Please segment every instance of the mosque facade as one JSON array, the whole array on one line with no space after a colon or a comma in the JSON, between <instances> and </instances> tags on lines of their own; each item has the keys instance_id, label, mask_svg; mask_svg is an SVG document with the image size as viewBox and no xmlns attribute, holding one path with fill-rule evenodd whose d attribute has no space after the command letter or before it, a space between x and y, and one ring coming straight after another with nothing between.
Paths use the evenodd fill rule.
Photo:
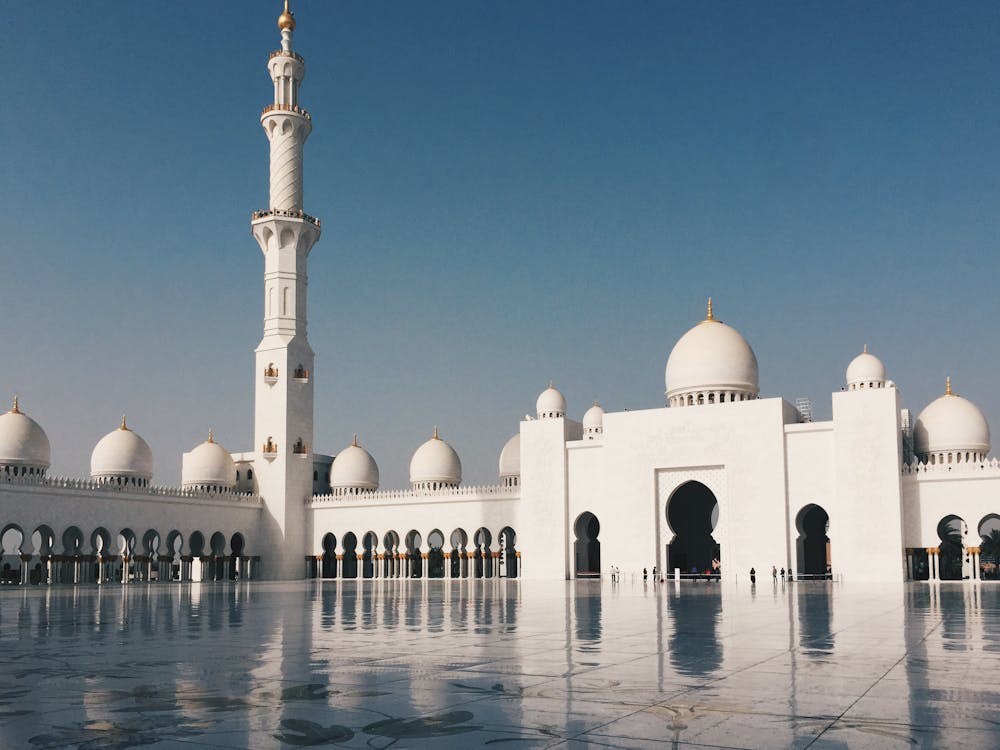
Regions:
<instances>
[{"instance_id":1,"label":"mosque facade","mask_svg":"<svg viewBox=\"0 0 1000 750\"><path fill-rule=\"evenodd\" d=\"M760 398L756 355L739 331L717 318L712 307L675 345L666 363L664 408L606 413L596 402L575 421L563 396L551 383L501 451L496 485L463 486L461 458L437 431L412 454L409 488L383 489L376 461L356 439L334 456L313 450L313 353L307 338L307 260L321 233L321 222L303 211L303 148L313 122L298 100L306 63L292 47L295 20L287 5L278 22L282 44L267 60L275 96L260 117L270 148L269 208L252 213L251 229L264 257L264 332L255 353L253 450L232 453L212 436L183 455L181 487L155 486L151 449L124 419L94 447L89 478L51 477L48 436L17 401L0 419L0 534L3 584L34 584L251 578L518 577L560 579L641 574L746 580L752 567L761 577L780 567L796 578L835 578L857 582L991 578L998 574L994 530L1000 530L1000 463L990 455L990 429L979 408L950 388L912 420L882 362L866 349L848 364L844 388L832 394L832 420L817 422L782 398Z\"/></svg>"}]
</instances>

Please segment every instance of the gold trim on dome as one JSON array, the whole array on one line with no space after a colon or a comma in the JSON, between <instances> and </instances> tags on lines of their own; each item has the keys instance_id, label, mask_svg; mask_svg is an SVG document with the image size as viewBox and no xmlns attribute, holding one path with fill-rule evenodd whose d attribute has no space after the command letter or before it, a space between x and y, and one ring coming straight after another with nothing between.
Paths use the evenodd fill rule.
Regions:
<instances>
[{"instance_id":1,"label":"gold trim on dome","mask_svg":"<svg viewBox=\"0 0 1000 750\"><path fill-rule=\"evenodd\" d=\"M439 437L438 428L436 424L434 427L432 439L437 440L441 439Z\"/></svg>"},{"instance_id":2,"label":"gold trim on dome","mask_svg":"<svg viewBox=\"0 0 1000 750\"><path fill-rule=\"evenodd\" d=\"M119 428L120 430L124 431L128 431L129 429L127 426L126 420L126 416L124 413L122 416L121 424Z\"/></svg>"},{"instance_id":3,"label":"gold trim on dome","mask_svg":"<svg viewBox=\"0 0 1000 750\"><path fill-rule=\"evenodd\" d=\"M715 318L713 310L713 302L710 296L707 301L707 306L706 317L703 322L722 322Z\"/></svg>"},{"instance_id":4,"label":"gold trim on dome","mask_svg":"<svg viewBox=\"0 0 1000 750\"><path fill-rule=\"evenodd\" d=\"M869 352L868 345L866 342L863 347L863 354L868 354Z\"/></svg>"},{"instance_id":5,"label":"gold trim on dome","mask_svg":"<svg viewBox=\"0 0 1000 750\"><path fill-rule=\"evenodd\" d=\"M9 413L16 414L20 414L18 402L18 396L14 394L13 399L12 407Z\"/></svg>"},{"instance_id":6,"label":"gold trim on dome","mask_svg":"<svg viewBox=\"0 0 1000 750\"><path fill-rule=\"evenodd\" d=\"M206 442L210 443L214 443L214 433L212 428L209 428L208 434L208 438Z\"/></svg>"},{"instance_id":7,"label":"gold trim on dome","mask_svg":"<svg viewBox=\"0 0 1000 750\"><path fill-rule=\"evenodd\" d=\"M946 376L946 386L945 395L949 396L954 395L951 384L950 376Z\"/></svg>"}]
</instances>

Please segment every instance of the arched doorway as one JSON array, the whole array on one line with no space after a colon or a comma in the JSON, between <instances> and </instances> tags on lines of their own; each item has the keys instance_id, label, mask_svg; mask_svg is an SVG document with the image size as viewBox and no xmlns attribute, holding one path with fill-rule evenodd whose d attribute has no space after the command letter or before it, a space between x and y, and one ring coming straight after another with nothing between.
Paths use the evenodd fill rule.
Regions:
<instances>
[{"instance_id":1,"label":"arched doorway","mask_svg":"<svg viewBox=\"0 0 1000 750\"><path fill-rule=\"evenodd\" d=\"M667 552L668 572L678 568L684 573L719 572L721 558L719 545L711 534L718 523L719 510L717 499L708 487L698 481L689 481L677 488L668 500L666 513L668 524L674 535L669 544Z\"/></svg>"},{"instance_id":2,"label":"arched doorway","mask_svg":"<svg viewBox=\"0 0 1000 750\"><path fill-rule=\"evenodd\" d=\"M229 580L237 580L242 577L247 577L246 572L241 564L244 558L245 540L241 533L237 532L231 536L230 543L231 562L228 573Z\"/></svg>"},{"instance_id":3,"label":"arched doorway","mask_svg":"<svg viewBox=\"0 0 1000 750\"><path fill-rule=\"evenodd\" d=\"M443 534L439 529L434 529L428 535L428 540L429 550L427 560L427 578L443 578L445 574L444 557L443 547L445 539Z\"/></svg>"},{"instance_id":4,"label":"arched doorway","mask_svg":"<svg viewBox=\"0 0 1000 750\"><path fill-rule=\"evenodd\" d=\"M503 528L499 535L499 549L500 553L499 564L500 575L509 578L516 578L518 575L518 560L516 548L516 534L512 528L508 526Z\"/></svg>"},{"instance_id":5,"label":"arched doorway","mask_svg":"<svg viewBox=\"0 0 1000 750\"><path fill-rule=\"evenodd\" d=\"M466 532L460 528L456 528L451 534L450 538L451 546L451 552L450 561L452 578L464 578L468 577L468 564L467 551L468 537Z\"/></svg>"},{"instance_id":6,"label":"arched doorway","mask_svg":"<svg viewBox=\"0 0 1000 750\"><path fill-rule=\"evenodd\" d=\"M493 578L493 560L491 547L492 541L492 534L487 528L481 527L475 532L473 540L475 547L475 578Z\"/></svg>"},{"instance_id":7,"label":"arched doorway","mask_svg":"<svg viewBox=\"0 0 1000 750\"><path fill-rule=\"evenodd\" d=\"M337 543L336 536L332 533L326 533L322 540L322 557L320 571L321 578L327 579L336 577L337 573L336 547Z\"/></svg>"},{"instance_id":8,"label":"arched doorway","mask_svg":"<svg viewBox=\"0 0 1000 750\"><path fill-rule=\"evenodd\" d=\"M343 537L343 543L342 566L341 577L348 579L358 578L357 541L357 536L352 532L347 532Z\"/></svg>"},{"instance_id":9,"label":"arched doorway","mask_svg":"<svg viewBox=\"0 0 1000 750\"><path fill-rule=\"evenodd\" d=\"M409 577L416 578L421 578L423 575L422 555L421 550L422 538L419 532L415 530L411 530L407 535L405 540L408 560L409 564Z\"/></svg>"},{"instance_id":10,"label":"arched doorway","mask_svg":"<svg viewBox=\"0 0 1000 750\"><path fill-rule=\"evenodd\" d=\"M399 550L399 536L397 532L393 531L389 531L384 536L383 540L384 552L383 556L384 568L384 577L388 578L399 577L399 562L398 558Z\"/></svg>"},{"instance_id":11,"label":"arched doorway","mask_svg":"<svg viewBox=\"0 0 1000 750\"><path fill-rule=\"evenodd\" d=\"M575 540L574 545L574 556L575 562L574 569L576 578L599 578L601 569L599 536L600 524L596 515L588 511L581 514L574 523Z\"/></svg>"},{"instance_id":12,"label":"arched doorway","mask_svg":"<svg viewBox=\"0 0 1000 750\"><path fill-rule=\"evenodd\" d=\"M943 518L938 524L937 531L940 540L938 560L938 576L941 581L954 580L961 580L970 576L964 571L965 555L965 535L967 531L967 527L963 519L955 515L950 515Z\"/></svg>"},{"instance_id":13,"label":"arched doorway","mask_svg":"<svg viewBox=\"0 0 1000 750\"><path fill-rule=\"evenodd\" d=\"M368 531L363 538L362 569L362 577L368 579L374 578L375 568L374 564L378 539L374 531Z\"/></svg>"},{"instance_id":14,"label":"arched doorway","mask_svg":"<svg viewBox=\"0 0 1000 750\"><path fill-rule=\"evenodd\" d=\"M828 534L829 526L829 515L820 505L808 504L800 510L796 518L796 526L799 533L797 541L797 562L799 575L813 578L817 577L826 578L832 577L831 552Z\"/></svg>"}]
</instances>

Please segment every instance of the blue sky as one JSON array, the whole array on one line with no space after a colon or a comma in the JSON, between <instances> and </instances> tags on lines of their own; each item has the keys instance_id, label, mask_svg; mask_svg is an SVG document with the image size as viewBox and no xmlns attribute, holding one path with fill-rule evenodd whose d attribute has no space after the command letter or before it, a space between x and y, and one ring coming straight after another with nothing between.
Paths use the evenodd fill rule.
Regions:
<instances>
[{"instance_id":1,"label":"blue sky","mask_svg":"<svg viewBox=\"0 0 1000 750\"><path fill-rule=\"evenodd\" d=\"M308 61L301 102L315 117L306 152L305 210L324 219L324 235L310 257L310 338L316 353L316 448L335 454L356 432L378 461L385 487L405 485L410 455L436 425L462 456L467 483L495 482L498 451L551 377L566 396L577 420L596 397L610 410L662 407L664 365L673 343L703 315L706 296L714 297L717 316L741 330L757 352L763 396L810 397L824 419L848 361L868 342L915 413L942 392L945 375L1000 429L998 252L1000 243L1000 5L975 3L372 2L297 1L295 47ZM181 453L203 440L210 425L227 449L249 449L252 353L262 331L262 257L248 231L249 213L267 202L267 145L257 117L273 94L264 63L280 40L274 24L280 2L18 3L8 8L0 140L5 145L0 289L6 329L0 393L14 393L50 435L55 474L86 475L92 447L125 413L154 449L157 482L179 482Z\"/></svg>"}]
</instances>

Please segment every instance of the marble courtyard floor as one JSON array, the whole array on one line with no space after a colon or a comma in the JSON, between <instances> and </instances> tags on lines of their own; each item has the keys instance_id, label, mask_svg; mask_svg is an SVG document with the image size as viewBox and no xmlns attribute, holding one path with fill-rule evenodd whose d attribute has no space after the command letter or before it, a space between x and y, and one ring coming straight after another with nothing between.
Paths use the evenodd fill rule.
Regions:
<instances>
[{"instance_id":1,"label":"marble courtyard floor","mask_svg":"<svg viewBox=\"0 0 1000 750\"><path fill-rule=\"evenodd\" d=\"M0 748L114 750L129 748L477 748L656 748L987 748L1000 747L1000 584L948 583L881 587L822 583L745 585L561 582L393 580L283 583L152 584L0 589Z\"/></svg>"}]
</instances>

